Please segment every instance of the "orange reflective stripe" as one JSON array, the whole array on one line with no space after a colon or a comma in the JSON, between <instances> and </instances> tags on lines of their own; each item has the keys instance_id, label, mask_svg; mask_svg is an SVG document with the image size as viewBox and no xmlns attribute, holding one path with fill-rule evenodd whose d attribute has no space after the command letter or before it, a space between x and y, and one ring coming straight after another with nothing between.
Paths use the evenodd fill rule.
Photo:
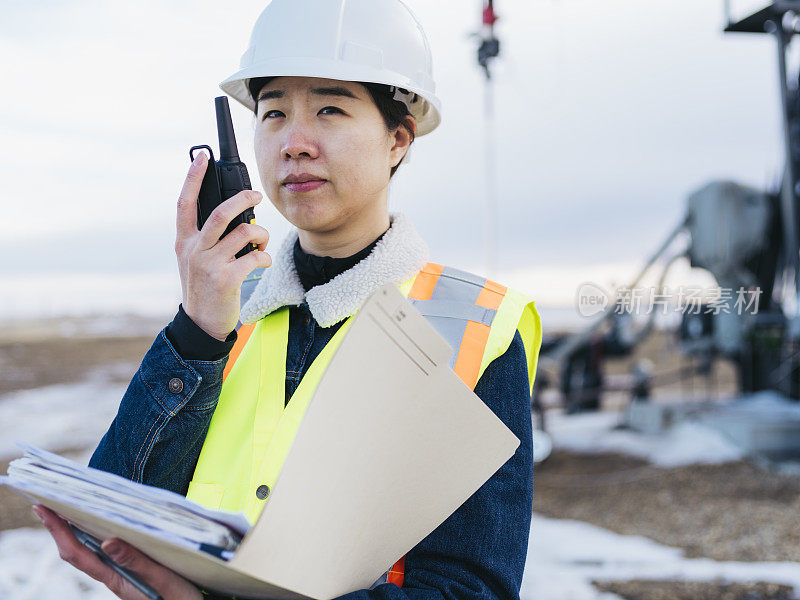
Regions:
<instances>
[{"instance_id":1,"label":"orange reflective stripe","mask_svg":"<svg viewBox=\"0 0 800 600\"><path fill-rule=\"evenodd\" d=\"M485 347L489 336L490 327L482 323L468 320L463 336L454 368L455 374L472 390L476 385Z\"/></svg>"},{"instance_id":2,"label":"orange reflective stripe","mask_svg":"<svg viewBox=\"0 0 800 600\"><path fill-rule=\"evenodd\" d=\"M225 368L223 372L223 384L233 366L240 355L255 327L255 323L250 323L248 324L244 324L237 330L237 339L231 351Z\"/></svg>"},{"instance_id":3,"label":"orange reflective stripe","mask_svg":"<svg viewBox=\"0 0 800 600\"><path fill-rule=\"evenodd\" d=\"M492 281L487 280L476 301L475 304L490 309L498 309L501 302L507 291L507 287Z\"/></svg>"},{"instance_id":4,"label":"orange reflective stripe","mask_svg":"<svg viewBox=\"0 0 800 600\"><path fill-rule=\"evenodd\" d=\"M405 555L395 563L388 573L387 578L387 583L393 583L399 587L402 587L404 578L404 569Z\"/></svg>"},{"instance_id":5,"label":"orange reflective stripe","mask_svg":"<svg viewBox=\"0 0 800 600\"><path fill-rule=\"evenodd\" d=\"M490 331L490 326L474 321L468 321L466 326L453 370L471 390L477 383L479 373ZM497 310L507 291L507 287L493 281L487 280L477 298L475 304L485 308Z\"/></svg>"},{"instance_id":6,"label":"orange reflective stripe","mask_svg":"<svg viewBox=\"0 0 800 600\"><path fill-rule=\"evenodd\" d=\"M428 262L417 275L407 297L419 300L430 300L432 294L443 268L443 265Z\"/></svg>"}]
</instances>

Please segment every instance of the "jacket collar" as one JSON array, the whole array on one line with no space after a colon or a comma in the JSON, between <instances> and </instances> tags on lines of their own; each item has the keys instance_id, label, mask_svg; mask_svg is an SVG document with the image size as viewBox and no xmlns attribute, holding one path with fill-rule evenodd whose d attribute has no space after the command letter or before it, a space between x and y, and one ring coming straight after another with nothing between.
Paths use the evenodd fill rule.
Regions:
<instances>
[{"instance_id":1,"label":"jacket collar","mask_svg":"<svg viewBox=\"0 0 800 600\"><path fill-rule=\"evenodd\" d=\"M250 297L241 309L240 319L242 323L252 323L284 306L302 304L304 299L308 304L311 314L321 327L328 327L357 312L368 297L382 285L389 282L401 283L416 275L428 260L430 250L406 216L400 213L390 213L390 227L366 258L325 284L317 286L305 292L295 268L292 250L299 234L295 228L285 237L278 250L272 255L272 265L266 269Z\"/></svg>"}]
</instances>

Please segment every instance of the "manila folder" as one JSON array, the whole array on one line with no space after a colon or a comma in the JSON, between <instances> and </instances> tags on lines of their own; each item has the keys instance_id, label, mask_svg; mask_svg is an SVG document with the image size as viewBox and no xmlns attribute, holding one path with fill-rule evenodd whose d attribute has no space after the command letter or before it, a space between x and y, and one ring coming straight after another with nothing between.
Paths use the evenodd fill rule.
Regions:
<instances>
[{"instance_id":1,"label":"manila folder","mask_svg":"<svg viewBox=\"0 0 800 600\"><path fill-rule=\"evenodd\" d=\"M256 525L248 534L231 562L235 569L310 598L325 599L370 586L403 555L441 524L513 455L520 441L447 364L453 350L392 283L378 289L359 310L319 383L280 474Z\"/></svg>"}]
</instances>

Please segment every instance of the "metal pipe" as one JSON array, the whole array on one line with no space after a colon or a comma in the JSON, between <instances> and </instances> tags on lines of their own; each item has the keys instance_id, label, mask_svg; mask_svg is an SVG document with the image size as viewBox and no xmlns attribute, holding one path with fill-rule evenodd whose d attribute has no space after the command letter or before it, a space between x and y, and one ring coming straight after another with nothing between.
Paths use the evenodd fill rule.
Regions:
<instances>
[{"instance_id":1,"label":"metal pipe","mask_svg":"<svg viewBox=\"0 0 800 600\"><path fill-rule=\"evenodd\" d=\"M612 301L598 320L583 331L566 338L562 343L554 348L547 356L545 362L550 364L559 362L568 356L578 348L588 342L595 331L613 315L615 310L617 297ZM649 268L658 260L687 225L687 219L684 219L670 234L666 240L650 258L627 289L635 288Z\"/></svg>"},{"instance_id":2,"label":"metal pipe","mask_svg":"<svg viewBox=\"0 0 800 600\"><path fill-rule=\"evenodd\" d=\"M494 108L493 83L491 78L485 77L485 160L486 164L485 171L486 181L485 228L486 259L487 279L497 279L497 233L498 209L497 194L494 128L494 119L495 115Z\"/></svg>"},{"instance_id":3,"label":"metal pipe","mask_svg":"<svg viewBox=\"0 0 800 600\"><path fill-rule=\"evenodd\" d=\"M768 32L774 33L777 41L779 88L780 94L784 135L785 169L780 195L784 240L785 269L789 271L794 279L795 293L793 314L789 316L789 336L792 340L800 337L800 315L798 311L798 297L800 297L800 258L798 241L797 220L798 181L792 147L790 125L790 99L791 93L788 86L786 53L788 48L787 37L781 22L770 21L764 25Z\"/></svg>"}]
</instances>

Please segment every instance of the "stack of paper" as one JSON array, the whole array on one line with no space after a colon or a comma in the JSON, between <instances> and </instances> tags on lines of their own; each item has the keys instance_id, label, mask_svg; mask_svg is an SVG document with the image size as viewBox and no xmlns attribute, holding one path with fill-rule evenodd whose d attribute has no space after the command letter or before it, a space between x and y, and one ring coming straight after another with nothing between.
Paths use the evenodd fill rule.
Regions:
<instances>
[{"instance_id":1,"label":"stack of paper","mask_svg":"<svg viewBox=\"0 0 800 600\"><path fill-rule=\"evenodd\" d=\"M31 501L36 502L35 497L43 497L62 502L148 534L179 545L211 552L223 558L230 556L250 528L250 524L243 514L209 510L173 492L137 483L112 474L84 466L59 456L23 443L19 443L25 452L24 457L11 462L8 469L8 476L0 476L0 483L16 490Z\"/></svg>"}]
</instances>

